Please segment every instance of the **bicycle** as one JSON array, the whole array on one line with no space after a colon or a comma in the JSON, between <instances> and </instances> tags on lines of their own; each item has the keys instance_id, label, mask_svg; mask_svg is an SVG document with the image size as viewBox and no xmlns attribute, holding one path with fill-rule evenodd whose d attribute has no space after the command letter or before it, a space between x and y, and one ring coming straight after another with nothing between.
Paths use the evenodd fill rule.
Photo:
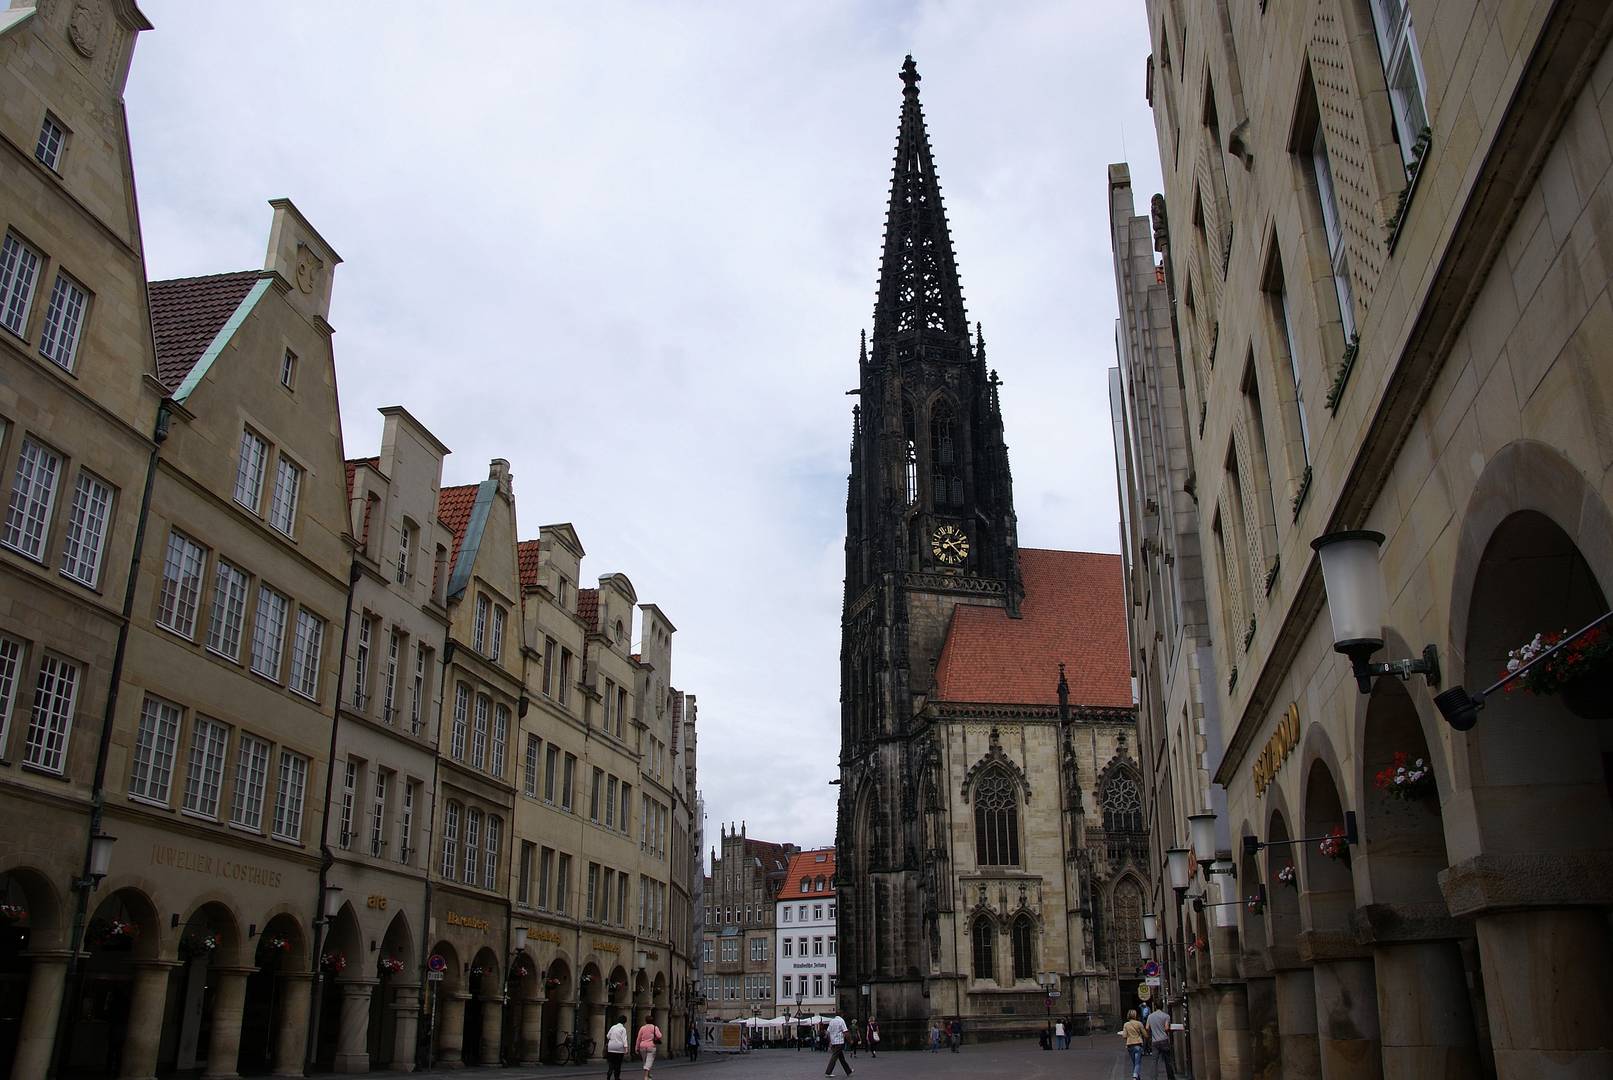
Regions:
<instances>
[{"instance_id":1,"label":"bicycle","mask_svg":"<svg viewBox=\"0 0 1613 1080\"><path fill-rule=\"evenodd\" d=\"M595 1044L591 1037L579 1033L575 1036L569 1033L561 1040L556 1049L559 1063L586 1064L593 1056Z\"/></svg>"}]
</instances>

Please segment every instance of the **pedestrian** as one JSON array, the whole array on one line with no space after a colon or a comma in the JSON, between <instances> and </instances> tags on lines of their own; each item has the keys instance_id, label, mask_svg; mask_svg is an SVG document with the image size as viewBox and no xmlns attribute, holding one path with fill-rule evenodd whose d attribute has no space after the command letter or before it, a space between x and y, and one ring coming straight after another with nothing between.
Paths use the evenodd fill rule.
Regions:
<instances>
[{"instance_id":1,"label":"pedestrian","mask_svg":"<svg viewBox=\"0 0 1613 1080\"><path fill-rule=\"evenodd\" d=\"M687 1048L689 1060L692 1062L698 1060L700 1048L700 1039L697 1025L691 1024L689 1030L687 1040Z\"/></svg>"},{"instance_id":2,"label":"pedestrian","mask_svg":"<svg viewBox=\"0 0 1613 1080\"><path fill-rule=\"evenodd\" d=\"M1052 1041L1049 1030L1045 1027L1039 1031L1039 1046L1045 1052L1051 1048Z\"/></svg>"},{"instance_id":3,"label":"pedestrian","mask_svg":"<svg viewBox=\"0 0 1613 1080\"><path fill-rule=\"evenodd\" d=\"M955 1016L949 1024L949 1043L951 1052L957 1053L961 1045L963 1026L960 1018Z\"/></svg>"},{"instance_id":4,"label":"pedestrian","mask_svg":"<svg viewBox=\"0 0 1613 1080\"><path fill-rule=\"evenodd\" d=\"M1173 1064L1173 1047L1171 1041L1169 1011L1165 1008L1158 1008L1150 1013L1146 1026L1156 1058L1153 1074L1157 1077L1159 1064L1163 1062L1166 1068L1167 1080L1175 1080Z\"/></svg>"},{"instance_id":5,"label":"pedestrian","mask_svg":"<svg viewBox=\"0 0 1613 1080\"><path fill-rule=\"evenodd\" d=\"M1055 1043L1058 1049L1068 1049L1069 1041L1066 1029L1062 1019L1055 1023L1054 1032Z\"/></svg>"},{"instance_id":6,"label":"pedestrian","mask_svg":"<svg viewBox=\"0 0 1613 1080\"><path fill-rule=\"evenodd\" d=\"M845 1043L847 1028L845 1021L839 1016L838 1012L833 1012L830 1017L827 1027L827 1033L830 1049L830 1055L825 1076L832 1076L834 1068L837 1062L843 1067L846 1076L853 1075L853 1070L845 1058Z\"/></svg>"},{"instance_id":7,"label":"pedestrian","mask_svg":"<svg viewBox=\"0 0 1613 1080\"><path fill-rule=\"evenodd\" d=\"M877 1050L880 1039L879 1027L876 1019L870 1018L866 1029L866 1042L872 1058L877 1058Z\"/></svg>"},{"instance_id":8,"label":"pedestrian","mask_svg":"<svg viewBox=\"0 0 1613 1080\"><path fill-rule=\"evenodd\" d=\"M1140 1018L1146 1029L1150 1015L1154 1010L1148 1001L1143 1001L1140 1006ZM1144 1040L1143 1051L1144 1056L1151 1056L1152 1050L1148 1040Z\"/></svg>"},{"instance_id":9,"label":"pedestrian","mask_svg":"<svg viewBox=\"0 0 1613 1080\"><path fill-rule=\"evenodd\" d=\"M1143 1045L1145 1041L1145 1032L1136 1010L1128 1010L1127 1019L1123 1025L1121 1033L1125 1041L1126 1050L1132 1065L1131 1080L1140 1080L1140 1071Z\"/></svg>"},{"instance_id":10,"label":"pedestrian","mask_svg":"<svg viewBox=\"0 0 1613 1080\"><path fill-rule=\"evenodd\" d=\"M848 1027L847 1038L847 1044L850 1048L852 1057L857 1059L861 1046L860 1024L855 1018Z\"/></svg>"},{"instance_id":11,"label":"pedestrian","mask_svg":"<svg viewBox=\"0 0 1613 1080\"><path fill-rule=\"evenodd\" d=\"M645 1023L639 1028L635 1042L639 1053L643 1058L643 1072L645 1080L652 1080L652 1072L657 1050L663 1038L662 1030L647 1018Z\"/></svg>"},{"instance_id":12,"label":"pedestrian","mask_svg":"<svg viewBox=\"0 0 1613 1080\"><path fill-rule=\"evenodd\" d=\"M616 1022L606 1034L605 1055L607 1066L606 1080L620 1080L623 1059L628 1047L628 1035L625 1016L618 1016Z\"/></svg>"},{"instance_id":13,"label":"pedestrian","mask_svg":"<svg viewBox=\"0 0 1613 1080\"><path fill-rule=\"evenodd\" d=\"M929 1037L929 1050L933 1053L939 1050L941 1038L940 1027L938 1022L932 1019L930 1026Z\"/></svg>"}]
</instances>

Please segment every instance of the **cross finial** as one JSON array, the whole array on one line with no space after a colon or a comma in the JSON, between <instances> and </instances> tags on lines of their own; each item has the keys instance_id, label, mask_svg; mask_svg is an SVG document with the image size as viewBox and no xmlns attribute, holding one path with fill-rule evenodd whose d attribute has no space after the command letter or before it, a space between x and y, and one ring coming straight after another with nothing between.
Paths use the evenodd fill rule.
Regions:
<instances>
[{"instance_id":1,"label":"cross finial","mask_svg":"<svg viewBox=\"0 0 1613 1080\"><path fill-rule=\"evenodd\" d=\"M917 94L917 84L921 79L912 56L907 54L900 76L905 85L907 93Z\"/></svg>"}]
</instances>

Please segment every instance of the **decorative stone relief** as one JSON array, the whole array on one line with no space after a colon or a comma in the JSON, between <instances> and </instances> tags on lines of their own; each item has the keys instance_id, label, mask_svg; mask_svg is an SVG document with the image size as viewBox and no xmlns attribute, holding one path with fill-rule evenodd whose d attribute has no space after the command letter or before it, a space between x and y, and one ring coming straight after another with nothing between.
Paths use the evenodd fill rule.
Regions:
<instances>
[{"instance_id":1,"label":"decorative stone relief","mask_svg":"<svg viewBox=\"0 0 1613 1080\"><path fill-rule=\"evenodd\" d=\"M92 58L101 44L103 33L102 13L87 4L81 3L74 8L69 20L68 27L69 39L76 51L85 58Z\"/></svg>"}]
</instances>

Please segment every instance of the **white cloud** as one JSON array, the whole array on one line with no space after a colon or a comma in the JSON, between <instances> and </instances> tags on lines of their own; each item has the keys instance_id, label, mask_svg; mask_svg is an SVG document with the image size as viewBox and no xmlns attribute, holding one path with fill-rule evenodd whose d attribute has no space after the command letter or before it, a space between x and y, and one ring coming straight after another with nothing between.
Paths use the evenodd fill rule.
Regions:
<instances>
[{"instance_id":1,"label":"white cloud","mask_svg":"<svg viewBox=\"0 0 1613 1080\"><path fill-rule=\"evenodd\" d=\"M896 76L904 53L913 52L971 316L984 321L991 364L1001 371L1023 544L1114 551L1117 537L1104 370L1114 362L1105 165L1130 148L1139 204L1158 186L1151 116L1143 99L1146 28L1133 6L1058 3L890 5L840 3L539 5L288 2L271 6L144 0L156 30L141 38L127 94L150 270L161 278L260 266L272 196L290 196L343 255L332 312L348 455L371 452L378 439L377 406L404 403L453 448L447 481L476 481L495 455L512 461L524 535L546 521L572 520L589 551L589 574L622 570L678 624L673 681L700 698L702 779L713 837L720 821L747 819L752 836L811 845L832 841L838 733L838 621L850 402L859 330L869 328L901 86Z\"/></svg>"}]
</instances>

